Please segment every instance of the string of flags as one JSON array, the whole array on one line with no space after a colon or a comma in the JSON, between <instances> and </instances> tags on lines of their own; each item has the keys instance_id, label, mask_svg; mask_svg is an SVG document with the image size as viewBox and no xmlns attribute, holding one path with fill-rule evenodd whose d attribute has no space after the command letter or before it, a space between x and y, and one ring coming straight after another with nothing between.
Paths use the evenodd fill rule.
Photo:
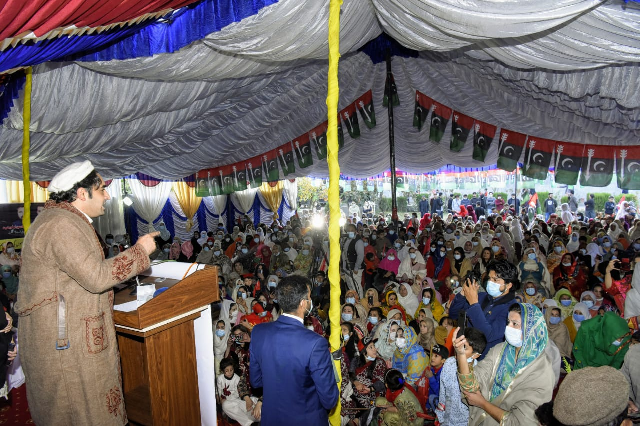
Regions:
<instances>
[{"instance_id":1,"label":"string of flags","mask_svg":"<svg viewBox=\"0 0 640 426\"><path fill-rule=\"evenodd\" d=\"M524 150L522 174L533 179L546 180L550 166L555 169L555 183L574 185L579 181L582 186L604 187L610 184L615 170L618 188L640 191L640 145L634 146L600 145L572 143L541 138L516 132L506 129L500 129L499 138L497 168L511 172L515 170ZM466 144L469 135L473 130L473 159L484 162L497 131L497 127L466 115L436 101L423 93L416 91L413 126L421 131L430 113L429 140L439 144L452 117L450 151L460 152Z\"/></svg>"},{"instance_id":2,"label":"string of flags","mask_svg":"<svg viewBox=\"0 0 640 426\"><path fill-rule=\"evenodd\" d=\"M300 170L313 165L313 152L319 162L327 159L327 134L328 121L324 121L309 131L278 147L250 159L219 167L201 170L196 173L196 195L202 197L226 194L247 189L248 185L252 187L259 187L263 181L274 182L281 179L280 171L284 178L296 172L294 156ZM344 146L344 126L351 138L358 138L361 134L358 112L367 128L371 129L376 126L376 121L371 89L360 96L352 103L340 111L338 115L338 136L339 150Z\"/></svg>"}]
</instances>

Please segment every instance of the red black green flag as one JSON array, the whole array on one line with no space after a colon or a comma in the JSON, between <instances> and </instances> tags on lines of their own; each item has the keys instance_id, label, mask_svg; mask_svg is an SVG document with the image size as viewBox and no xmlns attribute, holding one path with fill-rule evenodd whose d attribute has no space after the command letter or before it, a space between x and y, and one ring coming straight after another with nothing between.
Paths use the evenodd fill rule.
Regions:
<instances>
[{"instance_id":1,"label":"red black green flag","mask_svg":"<svg viewBox=\"0 0 640 426\"><path fill-rule=\"evenodd\" d=\"M584 149L584 144L569 143L556 141L555 156L555 182L558 183L570 185L574 185L577 183L582 162L582 158Z\"/></svg>"},{"instance_id":2,"label":"red black green flag","mask_svg":"<svg viewBox=\"0 0 640 426\"><path fill-rule=\"evenodd\" d=\"M211 196L215 196L223 194L222 179L222 171L220 168L203 169L196 173L196 196L202 197Z\"/></svg>"},{"instance_id":3,"label":"red black green flag","mask_svg":"<svg viewBox=\"0 0 640 426\"><path fill-rule=\"evenodd\" d=\"M278 148L266 152L263 156L264 169L266 173L267 181L270 182L279 181L278 156Z\"/></svg>"},{"instance_id":4,"label":"red black green flag","mask_svg":"<svg viewBox=\"0 0 640 426\"><path fill-rule=\"evenodd\" d=\"M556 141L540 138L530 136L526 144L524 160L523 175L535 179L542 180L546 179L553 155Z\"/></svg>"},{"instance_id":5,"label":"red black green flag","mask_svg":"<svg viewBox=\"0 0 640 426\"><path fill-rule=\"evenodd\" d=\"M498 156L497 167L510 172L514 171L516 168L526 141L527 135L505 129L501 129L500 136L500 141L498 151Z\"/></svg>"},{"instance_id":6,"label":"red black green flag","mask_svg":"<svg viewBox=\"0 0 640 426\"><path fill-rule=\"evenodd\" d=\"M383 100L383 106L386 107L388 106L388 102L389 84L391 85L392 97L393 106L399 106L399 99L395 82L392 74L390 80L388 74L385 82L385 86Z\"/></svg>"},{"instance_id":7,"label":"red black green flag","mask_svg":"<svg viewBox=\"0 0 640 426\"><path fill-rule=\"evenodd\" d=\"M292 149L291 143L288 142L275 149L277 150L277 157L279 161L282 170L285 177L295 172L295 167Z\"/></svg>"},{"instance_id":8,"label":"red black green flag","mask_svg":"<svg viewBox=\"0 0 640 426\"><path fill-rule=\"evenodd\" d=\"M373 101L372 98L372 92L373 91L369 90L355 101L355 104L366 126L370 129L376 126L376 121Z\"/></svg>"},{"instance_id":9,"label":"red black green flag","mask_svg":"<svg viewBox=\"0 0 640 426\"><path fill-rule=\"evenodd\" d=\"M474 119L457 111L453 111L453 118L451 134L450 150L456 152L460 152L464 146L474 122Z\"/></svg>"},{"instance_id":10,"label":"red black green flag","mask_svg":"<svg viewBox=\"0 0 640 426\"><path fill-rule=\"evenodd\" d=\"M313 164L312 154L309 137L309 133L305 133L292 141L295 154L297 158L298 164L300 168L305 168Z\"/></svg>"},{"instance_id":11,"label":"red black green flag","mask_svg":"<svg viewBox=\"0 0 640 426\"><path fill-rule=\"evenodd\" d=\"M413 127L417 127L419 131L423 128L422 127L426 120L430 110L433 103L432 99L418 91L416 91L416 99L415 103L413 123Z\"/></svg>"},{"instance_id":12,"label":"red black green flag","mask_svg":"<svg viewBox=\"0 0 640 426\"><path fill-rule=\"evenodd\" d=\"M262 156L257 156L245 161L246 175L249 178L247 179L253 188L258 187L262 185L263 166L262 161Z\"/></svg>"},{"instance_id":13,"label":"red black green flag","mask_svg":"<svg viewBox=\"0 0 640 426\"><path fill-rule=\"evenodd\" d=\"M618 187L622 189L633 190L640 190L640 146L621 146L616 148L616 159L617 179Z\"/></svg>"},{"instance_id":14,"label":"red black green flag","mask_svg":"<svg viewBox=\"0 0 640 426\"><path fill-rule=\"evenodd\" d=\"M440 142L443 136L448 123L452 113L452 109L435 101L433 101L431 108L430 134L429 139L435 142Z\"/></svg>"},{"instance_id":15,"label":"red black green flag","mask_svg":"<svg viewBox=\"0 0 640 426\"><path fill-rule=\"evenodd\" d=\"M581 164L580 185L585 186L604 187L609 185L613 177L616 152L611 146L593 145L585 145Z\"/></svg>"},{"instance_id":16,"label":"red black green flag","mask_svg":"<svg viewBox=\"0 0 640 426\"><path fill-rule=\"evenodd\" d=\"M227 165L219 168L221 172L222 190L223 194L229 194L234 192L234 175L233 170L231 165Z\"/></svg>"},{"instance_id":17,"label":"red black green flag","mask_svg":"<svg viewBox=\"0 0 640 426\"><path fill-rule=\"evenodd\" d=\"M473 159L484 162L489 149L491 145L497 129L496 126L480 121L476 120L474 126L473 152L472 157Z\"/></svg>"},{"instance_id":18,"label":"red black green flag","mask_svg":"<svg viewBox=\"0 0 640 426\"><path fill-rule=\"evenodd\" d=\"M339 112L339 114L343 121L346 127L348 132L352 138L356 138L360 136L360 130L358 121L358 117L356 113L356 107L354 102Z\"/></svg>"},{"instance_id":19,"label":"red black green flag","mask_svg":"<svg viewBox=\"0 0 640 426\"><path fill-rule=\"evenodd\" d=\"M327 130L327 123L325 122L312 129L309 133L308 136L311 143L316 153L318 159L321 160L326 159L327 155L327 138L326 134Z\"/></svg>"}]
</instances>

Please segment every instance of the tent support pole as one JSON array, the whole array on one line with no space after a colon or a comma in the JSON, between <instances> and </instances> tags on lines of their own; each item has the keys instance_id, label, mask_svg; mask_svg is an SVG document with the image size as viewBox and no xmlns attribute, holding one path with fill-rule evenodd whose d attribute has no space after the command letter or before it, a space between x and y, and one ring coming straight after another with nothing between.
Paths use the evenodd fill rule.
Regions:
<instances>
[{"instance_id":1,"label":"tent support pole","mask_svg":"<svg viewBox=\"0 0 640 426\"><path fill-rule=\"evenodd\" d=\"M391 185L392 207L392 221L396 222L398 220L396 192L396 177L395 154L394 134L393 97L392 81L391 60L390 50L387 48L386 57L387 82L388 81L386 96L388 100L387 104L388 108L389 136L390 162Z\"/></svg>"}]
</instances>

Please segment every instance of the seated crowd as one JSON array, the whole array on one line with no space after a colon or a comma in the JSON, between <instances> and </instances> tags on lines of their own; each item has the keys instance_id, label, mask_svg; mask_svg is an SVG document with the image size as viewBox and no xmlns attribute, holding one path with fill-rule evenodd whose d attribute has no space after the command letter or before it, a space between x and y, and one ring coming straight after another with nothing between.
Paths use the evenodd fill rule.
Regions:
<instances>
[{"instance_id":1,"label":"seated crowd","mask_svg":"<svg viewBox=\"0 0 640 426\"><path fill-rule=\"evenodd\" d=\"M430 421L445 425L551 425L622 424L626 415L637 413L640 400L640 350L638 328L640 312L640 273L634 274L634 266L640 259L640 222L633 209L589 219L563 215L568 223L553 215L533 219L508 208L481 216L428 213L395 221L383 217L349 218L341 230L341 347L336 355L341 366L340 407L343 424L421 425ZM242 425L250 425L260 418L261 389L252 389L249 375L251 332L256 325L276 320L282 313L275 295L279 280L293 273L310 278L313 309L304 320L305 327L322 336L329 337L329 241L326 229L313 228L311 218L294 216L285 226L275 220L271 226L252 224L245 216L229 233L221 224L216 230L197 232L186 242L171 236L162 223L153 259L203 263L219 266L220 312L213 325L218 397L224 413ZM17 287L17 259L11 246L4 246L3 280L6 296L14 297ZM110 256L127 245L126 237L107 235L104 255Z\"/></svg>"}]
</instances>

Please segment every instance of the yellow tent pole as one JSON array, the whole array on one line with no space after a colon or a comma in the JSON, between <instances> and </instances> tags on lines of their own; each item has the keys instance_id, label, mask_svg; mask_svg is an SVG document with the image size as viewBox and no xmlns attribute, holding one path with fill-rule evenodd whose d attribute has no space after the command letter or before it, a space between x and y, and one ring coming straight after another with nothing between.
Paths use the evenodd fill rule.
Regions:
<instances>
[{"instance_id":1,"label":"yellow tent pole","mask_svg":"<svg viewBox=\"0 0 640 426\"><path fill-rule=\"evenodd\" d=\"M328 35L329 53L327 106L328 119L327 141L329 180L328 200L330 211L329 229L330 257L328 275L330 282L330 302L329 315L331 335L329 340L332 353L340 348L340 337L341 333L340 320L340 274L339 270L340 262L340 229L339 220L341 216L339 194L339 188L340 168L338 158L337 120L339 93L338 74L340 27L340 8L343 0L330 0L330 6ZM330 423L334 426L340 426L341 422L340 412L341 408L339 398L338 403L330 414ZM340 361L334 361L338 375L338 388L341 384Z\"/></svg>"},{"instance_id":2,"label":"yellow tent pole","mask_svg":"<svg viewBox=\"0 0 640 426\"><path fill-rule=\"evenodd\" d=\"M24 192L24 214L22 218L24 233L26 235L31 223L30 213L31 195L30 170L29 165L30 137L31 105L32 77L32 67L26 68L26 79L24 93L23 120L22 160L22 169Z\"/></svg>"}]
</instances>

